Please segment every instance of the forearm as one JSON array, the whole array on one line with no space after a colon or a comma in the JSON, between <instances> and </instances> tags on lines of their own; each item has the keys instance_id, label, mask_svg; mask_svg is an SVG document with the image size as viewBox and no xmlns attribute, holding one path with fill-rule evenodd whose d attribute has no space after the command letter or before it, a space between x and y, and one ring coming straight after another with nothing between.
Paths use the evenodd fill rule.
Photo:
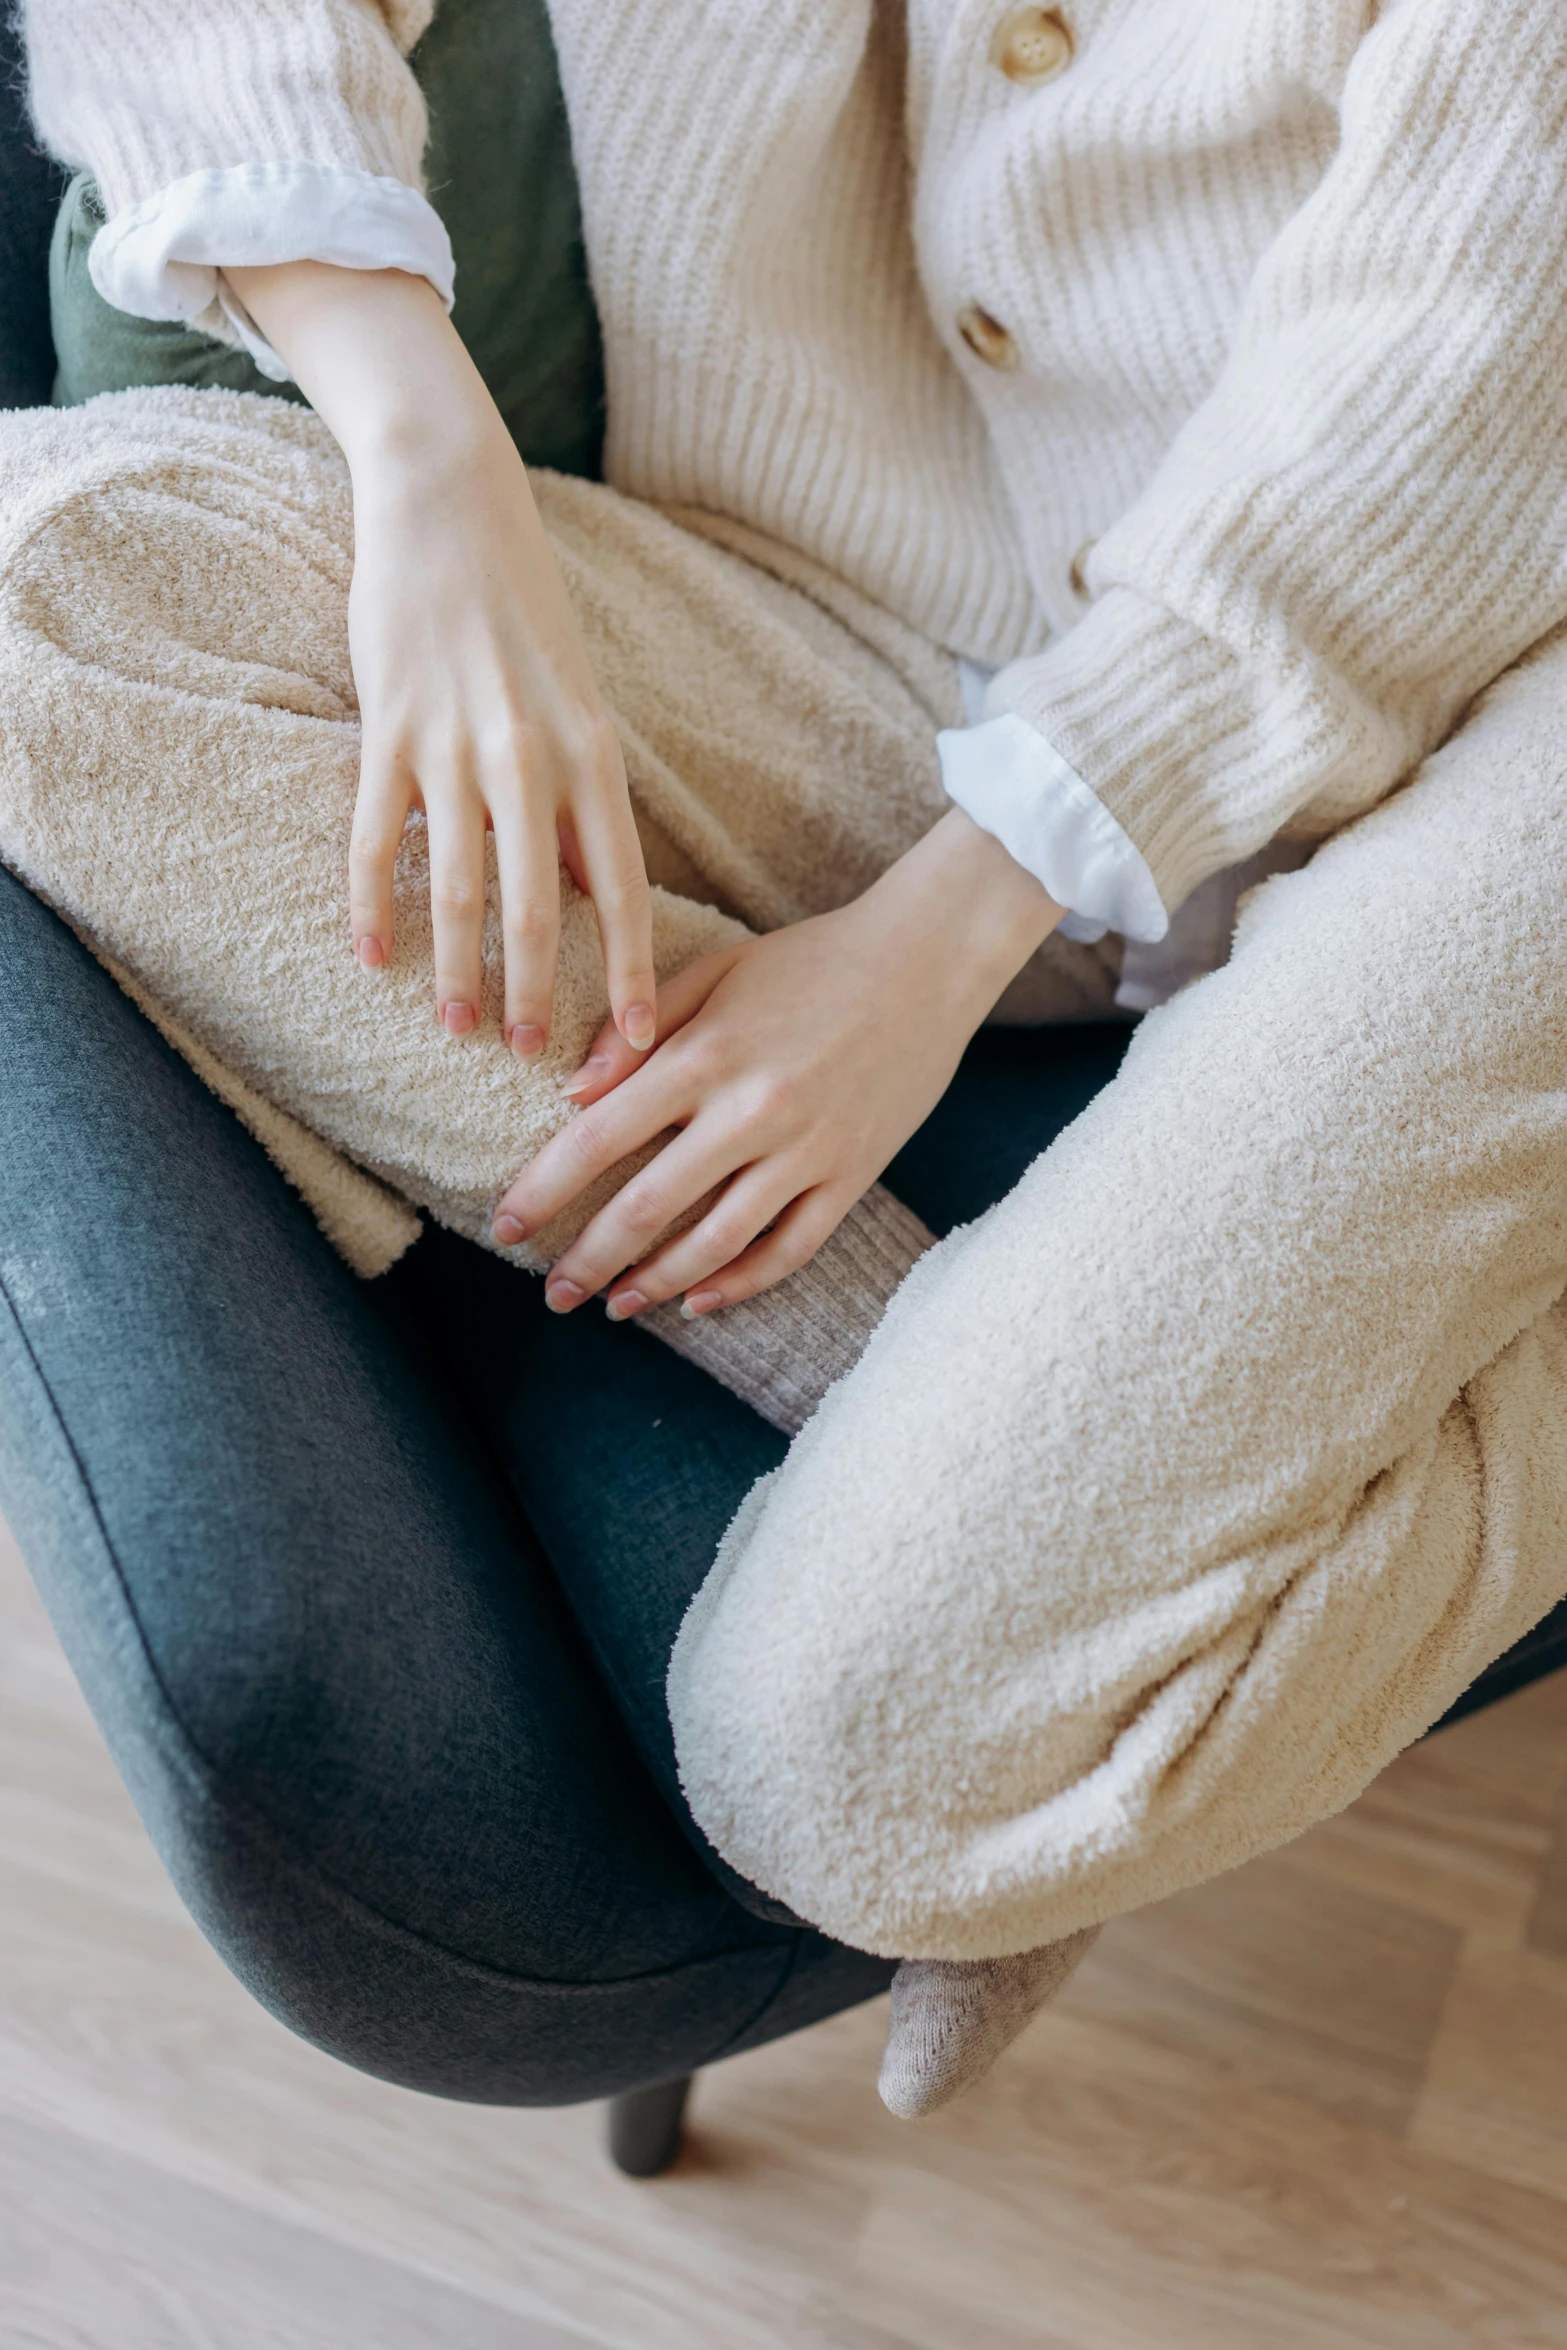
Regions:
<instances>
[{"instance_id":1,"label":"forearm","mask_svg":"<svg viewBox=\"0 0 1567 2350\"><path fill-rule=\"evenodd\" d=\"M435 290L426 279L395 270L357 271L300 261L264 268L234 268L226 273L234 290L343 448L359 488L363 477L395 468L417 470L427 494L437 494L441 477L471 467L509 441L493 402Z\"/></svg>"},{"instance_id":2,"label":"forearm","mask_svg":"<svg viewBox=\"0 0 1567 2350\"><path fill-rule=\"evenodd\" d=\"M449 303L454 267L446 228L421 191L427 113L405 55L430 15L430 0L308 0L26 0L24 16L31 107L43 142L57 157L93 176L105 218L88 257L93 285L109 304L134 316L189 322L202 332L246 348L264 374L281 379L287 370L232 290L224 271L312 257L345 270L422 272Z\"/></svg>"}]
</instances>

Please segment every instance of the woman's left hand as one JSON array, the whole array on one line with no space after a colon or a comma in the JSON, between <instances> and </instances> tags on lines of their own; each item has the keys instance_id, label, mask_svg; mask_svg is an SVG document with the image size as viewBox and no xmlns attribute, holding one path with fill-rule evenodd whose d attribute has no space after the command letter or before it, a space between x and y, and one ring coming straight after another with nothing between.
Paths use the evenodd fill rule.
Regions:
<instances>
[{"instance_id":1,"label":"woman's left hand","mask_svg":"<svg viewBox=\"0 0 1567 2350\"><path fill-rule=\"evenodd\" d=\"M655 1051L641 1059L607 1023L569 1093L584 1109L519 1175L495 1213L495 1238L510 1246L545 1227L593 1180L672 1128L674 1136L592 1221L548 1274L547 1302L563 1313L613 1283L606 1310L618 1320L683 1292L689 1315L754 1296L806 1263L930 1111L949 1083L965 1046L1004 988L1063 913L996 841L954 809L862 898L844 908L701 959L658 992ZM709 1194L716 1194L695 1224L658 1246L659 1236Z\"/></svg>"}]
</instances>

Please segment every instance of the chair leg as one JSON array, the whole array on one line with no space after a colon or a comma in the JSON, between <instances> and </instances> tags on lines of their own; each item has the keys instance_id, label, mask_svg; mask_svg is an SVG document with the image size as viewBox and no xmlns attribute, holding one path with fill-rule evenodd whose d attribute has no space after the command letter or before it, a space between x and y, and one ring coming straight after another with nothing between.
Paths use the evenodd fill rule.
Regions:
<instances>
[{"instance_id":1,"label":"chair leg","mask_svg":"<svg viewBox=\"0 0 1567 2350\"><path fill-rule=\"evenodd\" d=\"M688 2077L616 2096L608 2105L607 2142L612 2161L626 2175L637 2178L657 2177L672 2165L682 2148L684 2111L692 2082Z\"/></svg>"}]
</instances>

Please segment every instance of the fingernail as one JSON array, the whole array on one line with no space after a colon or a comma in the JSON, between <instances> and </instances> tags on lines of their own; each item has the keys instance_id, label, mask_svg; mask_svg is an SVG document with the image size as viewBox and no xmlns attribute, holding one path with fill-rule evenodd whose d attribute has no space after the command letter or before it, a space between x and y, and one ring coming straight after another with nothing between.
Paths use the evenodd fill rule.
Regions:
<instances>
[{"instance_id":1,"label":"fingernail","mask_svg":"<svg viewBox=\"0 0 1567 2350\"><path fill-rule=\"evenodd\" d=\"M550 1311L561 1314L568 1312L581 1302L585 1293L579 1285L566 1278L546 1284L546 1303Z\"/></svg>"},{"instance_id":2,"label":"fingernail","mask_svg":"<svg viewBox=\"0 0 1567 2350\"><path fill-rule=\"evenodd\" d=\"M720 1292L708 1291L692 1294L683 1300L680 1309L681 1317L690 1321L712 1311L724 1302Z\"/></svg>"},{"instance_id":3,"label":"fingernail","mask_svg":"<svg viewBox=\"0 0 1567 2350\"><path fill-rule=\"evenodd\" d=\"M561 1087L562 1092L569 1097L590 1089L599 1079L610 1064L608 1054L593 1054L579 1071Z\"/></svg>"},{"instance_id":4,"label":"fingernail","mask_svg":"<svg viewBox=\"0 0 1567 2350\"><path fill-rule=\"evenodd\" d=\"M509 1041L512 1051L520 1057L530 1058L535 1056L542 1050L546 1040L544 1030L536 1025L519 1023L510 1030Z\"/></svg>"},{"instance_id":5,"label":"fingernail","mask_svg":"<svg viewBox=\"0 0 1567 2350\"><path fill-rule=\"evenodd\" d=\"M469 1033L477 1024L478 1016L473 1006L465 1002L455 1001L447 1003L442 1009L440 1016L445 1030L454 1037Z\"/></svg>"},{"instance_id":6,"label":"fingernail","mask_svg":"<svg viewBox=\"0 0 1567 2350\"><path fill-rule=\"evenodd\" d=\"M645 1003L637 1003L627 1008L623 1022L623 1033L630 1044L639 1051L646 1051L653 1043L656 1025L653 1009Z\"/></svg>"},{"instance_id":7,"label":"fingernail","mask_svg":"<svg viewBox=\"0 0 1567 2350\"><path fill-rule=\"evenodd\" d=\"M648 1301L643 1294L635 1290L629 1290L617 1294L606 1302L606 1316L612 1322L619 1322L629 1318L647 1307Z\"/></svg>"},{"instance_id":8,"label":"fingernail","mask_svg":"<svg viewBox=\"0 0 1567 2350\"><path fill-rule=\"evenodd\" d=\"M356 950L357 959L365 970L377 970L385 966L386 958L385 951L379 939L368 934L359 940Z\"/></svg>"},{"instance_id":9,"label":"fingernail","mask_svg":"<svg viewBox=\"0 0 1567 2350\"><path fill-rule=\"evenodd\" d=\"M497 1242L504 1247L516 1245L526 1238L526 1226L518 1219L508 1212L497 1214L493 1221L492 1232Z\"/></svg>"}]
</instances>

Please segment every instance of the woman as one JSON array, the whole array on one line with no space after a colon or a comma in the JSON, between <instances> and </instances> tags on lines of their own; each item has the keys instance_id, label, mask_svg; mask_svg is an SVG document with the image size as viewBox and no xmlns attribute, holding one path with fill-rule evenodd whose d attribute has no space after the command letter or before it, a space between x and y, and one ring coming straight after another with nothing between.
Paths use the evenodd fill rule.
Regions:
<instances>
[{"instance_id":1,"label":"woman","mask_svg":"<svg viewBox=\"0 0 1567 2350\"><path fill-rule=\"evenodd\" d=\"M1019 1951L1247 1856L1344 1801L1559 1593L1562 1223L1556 1160L1560 957L1550 875L1561 823L1553 648L1515 669L1567 617L1564 29L1545 3L1185 9L625 5L552 8L609 366L608 494L531 487L445 319L450 259L417 183L423 119L403 58L425 12L325 0L307 10L35 2L28 17L36 117L54 151L95 171L109 216L93 258L100 291L142 314L193 316L299 383L347 459L353 498L352 668L364 730L348 889L358 975L408 976L393 870L410 807L425 810L437 1017L536 1151L495 1202L493 1240L547 1262L554 1309L711 1316L711 1363L793 1424L856 1354L925 1237L869 1186L945 1088L967 1039L1048 941L1046 1008L1105 1000L1105 932L1154 950L1195 893L1287 837L1333 847L1254 901L1234 960L1146 1027L1116 1085L987 1222L926 1259L851 1378L737 1528L675 1655L670 1693L693 1810L731 1863L858 1946L956 1960ZM605 704L625 612L675 579L697 677L738 629L779 629L808 683L795 737L772 710L758 768L792 821L797 769L897 709L838 812L854 854L769 895L754 801L685 827L629 800L615 727L655 736L648 662ZM484 1183L435 1180L405 1133L376 1148L277 1008L213 1022L262 1090L462 1225ZM192 534L238 469L273 538L333 464L318 427L269 419L213 424L167 409ZM553 1136L559 856L594 904L610 1005ZM645 856L656 881L773 927L693 960L655 948ZM276 553L227 529L197 562L232 634ZM182 660L225 660L225 705L252 750L258 661L193 615ZM484 953L486 828L493 832L504 990L492 1010ZM853 671L856 715L811 736L811 710ZM780 1406L777 1350L818 1345L809 1374ZM167 936L141 977L166 996L186 966ZM597 615L590 654L556 560ZM925 787L938 736L946 813Z\"/></svg>"}]
</instances>

